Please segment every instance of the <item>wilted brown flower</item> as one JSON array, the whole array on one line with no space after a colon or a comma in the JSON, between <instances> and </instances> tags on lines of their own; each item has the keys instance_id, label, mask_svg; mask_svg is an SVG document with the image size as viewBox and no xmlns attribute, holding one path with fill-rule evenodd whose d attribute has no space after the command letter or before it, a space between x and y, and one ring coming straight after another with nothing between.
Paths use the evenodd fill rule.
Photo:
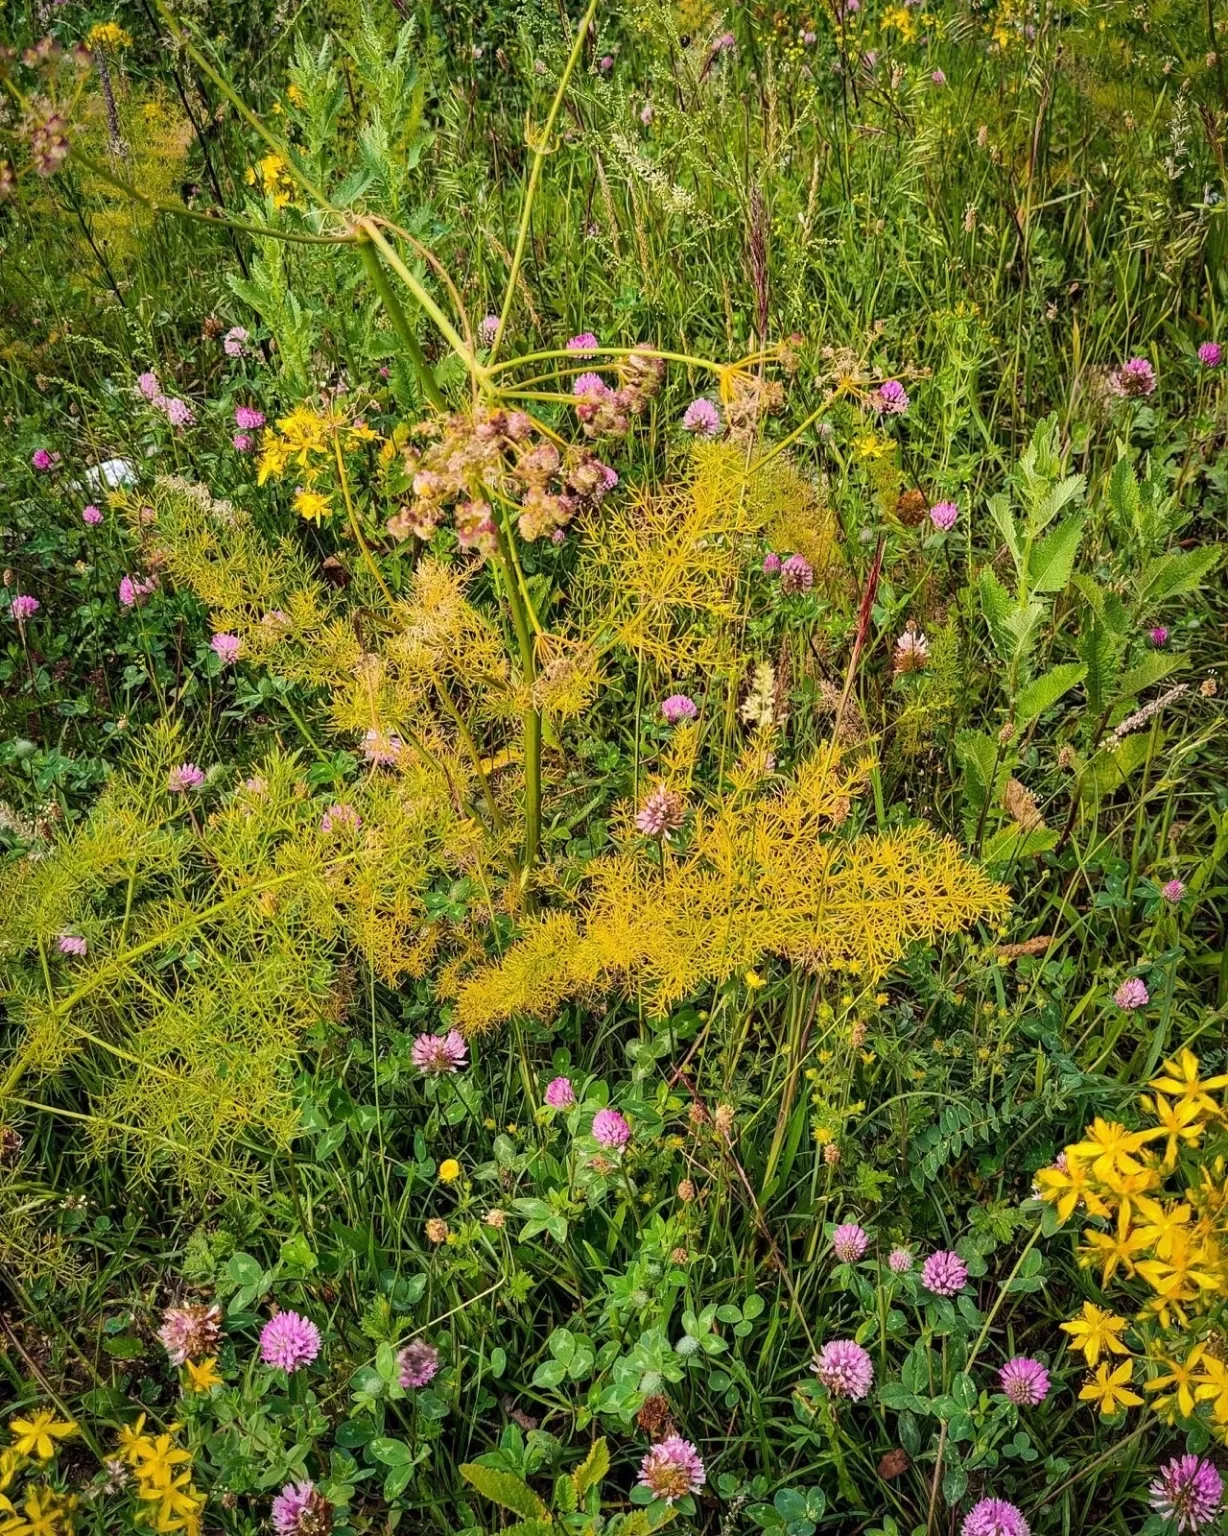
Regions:
<instances>
[{"instance_id":1,"label":"wilted brown flower","mask_svg":"<svg viewBox=\"0 0 1228 1536\"><path fill-rule=\"evenodd\" d=\"M448 1223L441 1218L429 1218L425 1224L425 1233L428 1241L434 1244L441 1244L447 1241L449 1234Z\"/></svg>"},{"instance_id":2,"label":"wilted brown flower","mask_svg":"<svg viewBox=\"0 0 1228 1536\"><path fill-rule=\"evenodd\" d=\"M1003 805L1016 825L1025 831L1031 831L1045 826L1044 818L1039 810L1035 796L1018 780L1013 777L1008 780L1003 795Z\"/></svg>"},{"instance_id":3,"label":"wilted brown flower","mask_svg":"<svg viewBox=\"0 0 1228 1536\"><path fill-rule=\"evenodd\" d=\"M885 1454L881 1459L878 1465L879 1476L885 1480L890 1481L902 1476L911 1467L911 1460L907 1452L901 1448L895 1448Z\"/></svg>"},{"instance_id":4,"label":"wilted brown flower","mask_svg":"<svg viewBox=\"0 0 1228 1536\"><path fill-rule=\"evenodd\" d=\"M697 1193L695 1184L689 1179L682 1179L677 1186L677 1196L680 1201L687 1203L694 1201Z\"/></svg>"},{"instance_id":5,"label":"wilted brown flower","mask_svg":"<svg viewBox=\"0 0 1228 1536\"><path fill-rule=\"evenodd\" d=\"M637 1415L637 1426L655 1441L667 1437L674 1432L675 1426L670 1403L664 1395L653 1394L646 1397Z\"/></svg>"},{"instance_id":6,"label":"wilted brown flower","mask_svg":"<svg viewBox=\"0 0 1228 1536\"><path fill-rule=\"evenodd\" d=\"M900 522L909 527L916 526L922 522L928 509L928 501L925 493L918 488L902 492L897 501L895 511Z\"/></svg>"}]
</instances>

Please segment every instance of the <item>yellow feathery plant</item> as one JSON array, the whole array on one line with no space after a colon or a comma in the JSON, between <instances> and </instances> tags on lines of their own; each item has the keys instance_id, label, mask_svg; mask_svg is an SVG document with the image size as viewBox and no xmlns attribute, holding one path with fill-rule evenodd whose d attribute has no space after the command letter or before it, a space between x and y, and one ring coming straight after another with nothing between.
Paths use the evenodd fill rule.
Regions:
<instances>
[{"instance_id":1,"label":"yellow feathery plant","mask_svg":"<svg viewBox=\"0 0 1228 1536\"><path fill-rule=\"evenodd\" d=\"M686 843L661 859L646 839L630 839L589 866L581 911L550 914L533 923L504 957L479 969L459 990L456 1015L469 1035L488 1030L517 1012L548 1016L568 996L639 985L654 1009L663 1013L683 998L776 955L813 972L845 970L871 983L897 962L912 943L959 931L980 920L1001 921L1009 894L963 856L957 845L925 826L847 837L838 833L869 771L866 759L843 763L839 747L829 744L799 766L791 782L779 788L737 789L695 807Z\"/></svg>"},{"instance_id":2,"label":"yellow feathery plant","mask_svg":"<svg viewBox=\"0 0 1228 1536\"><path fill-rule=\"evenodd\" d=\"M162 1171L199 1187L259 1177L255 1151L286 1146L298 1125L291 1078L302 1033L331 1011L343 960L355 952L390 984L422 973L436 943L423 898L435 876L480 865L485 833L469 817L457 814L453 784L431 758L406 750L394 770L375 770L340 809L311 800L294 755L274 752L201 823L168 786L170 771L188 755L179 731L168 726L151 732L127 773L117 775L89 818L44 858L22 862L0 888L0 966L12 1043L0 1066L0 1105L82 1116L98 1151L120 1146L140 1174ZM65 936L84 943L84 955L60 951Z\"/></svg>"}]
</instances>

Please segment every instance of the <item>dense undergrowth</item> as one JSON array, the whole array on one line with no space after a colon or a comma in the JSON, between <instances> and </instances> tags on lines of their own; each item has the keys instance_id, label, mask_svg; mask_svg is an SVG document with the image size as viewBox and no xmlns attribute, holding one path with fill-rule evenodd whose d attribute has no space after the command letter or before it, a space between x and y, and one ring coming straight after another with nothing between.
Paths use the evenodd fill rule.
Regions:
<instances>
[{"instance_id":1,"label":"dense undergrowth","mask_svg":"<svg viewBox=\"0 0 1228 1536\"><path fill-rule=\"evenodd\" d=\"M0 1536L103 1532L651 1532L1002 1536L1219 1530L1228 1417L1228 1269L1223 530L1228 458L1224 339L1228 20L1196 3L672 4L124 5L105 13L71 1L12 17L0 175L4 440L0 1015Z\"/></svg>"}]
</instances>

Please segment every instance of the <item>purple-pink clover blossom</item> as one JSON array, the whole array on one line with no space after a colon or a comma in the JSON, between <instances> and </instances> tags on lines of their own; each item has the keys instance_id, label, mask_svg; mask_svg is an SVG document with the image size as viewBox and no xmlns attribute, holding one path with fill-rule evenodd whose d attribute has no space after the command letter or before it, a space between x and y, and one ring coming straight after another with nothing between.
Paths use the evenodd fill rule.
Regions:
<instances>
[{"instance_id":1,"label":"purple-pink clover blossom","mask_svg":"<svg viewBox=\"0 0 1228 1536\"><path fill-rule=\"evenodd\" d=\"M933 1294L942 1297L953 1297L965 1287L968 1277L967 1265L957 1253L949 1250L938 1250L930 1255L925 1261L922 1268L922 1283Z\"/></svg>"},{"instance_id":2,"label":"purple-pink clover blossom","mask_svg":"<svg viewBox=\"0 0 1228 1536\"><path fill-rule=\"evenodd\" d=\"M721 414L716 404L705 397L699 397L688 406L682 418L683 429L698 436L712 438L721 430Z\"/></svg>"},{"instance_id":3,"label":"purple-pink clover blossom","mask_svg":"<svg viewBox=\"0 0 1228 1536\"><path fill-rule=\"evenodd\" d=\"M1133 1011L1146 1007L1150 1001L1149 991L1142 979L1137 977L1125 979L1115 992L1113 1000L1118 1007L1126 1011Z\"/></svg>"},{"instance_id":4,"label":"purple-pink clover blossom","mask_svg":"<svg viewBox=\"0 0 1228 1536\"><path fill-rule=\"evenodd\" d=\"M987 1497L975 1504L961 1526L961 1536L1030 1536L1030 1527L1019 1508L1008 1501Z\"/></svg>"},{"instance_id":5,"label":"purple-pink clover blossom","mask_svg":"<svg viewBox=\"0 0 1228 1536\"><path fill-rule=\"evenodd\" d=\"M874 1368L870 1355L853 1340L833 1340L823 1345L813 1359L811 1369L833 1397L858 1401L866 1397L874 1380Z\"/></svg>"},{"instance_id":6,"label":"purple-pink clover blossom","mask_svg":"<svg viewBox=\"0 0 1228 1536\"><path fill-rule=\"evenodd\" d=\"M674 725L684 720L695 719L699 711L693 699L684 694L673 694L664 699L661 705L661 714L667 724Z\"/></svg>"},{"instance_id":7,"label":"purple-pink clover blossom","mask_svg":"<svg viewBox=\"0 0 1228 1536\"><path fill-rule=\"evenodd\" d=\"M956 503L949 501L940 501L932 506L929 514L932 525L940 532L947 532L953 527L958 517L958 507Z\"/></svg>"},{"instance_id":8,"label":"purple-pink clover blossom","mask_svg":"<svg viewBox=\"0 0 1228 1536\"><path fill-rule=\"evenodd\" d=\"M706 1475L704 1465L695 1445L675 1434L662 1439L645 1454L641 1463L638 1486L647 1490L666 1503L671 1505L687 1495L697 1492L703 1487Z\"/></svg>"},{"instance_id":9,"label":"purple-pink clover blossom","mask_svg":"<svg viewBox=\"0 0 1228 1536\"><path fill-rule=\"evenodd\" d=\"M426 1341L414 1340L400 1351L397 1356L399 1386L407 1390L425 1387L439 1371L440 1359L438 1350Z\"/></svg>"},{"instance_id":10,"label":"purple-pink clover blossom","mask_svg":"<svg viewBox=\"0 0 1228 1536\"><path fill-rule=\"evenodd\" d=\"M1160 1469L1158 1477L1149 1486L1151 1508L1166 1519L1175 1522L1178 1533L1198 1532L1211 1524L1219 1514L1223 1499L1223 1481L1219 1472L1211 1462L1196 1454L1186 1454L1171 1460Z\"/></svg>"},{"instance_id":11,"label":"purple-pink clover blossom","mask_svg":"<svg viewBox=\"0 0 1228 1536\"><path fill-rule=\"evenodd\" d=\"M593 1119L592 1134L595 1140L602 1146L610 1150L622 1148L629 1141L631 1134L630 1126L624 1117L616 1110L604 1108L597 1112Z\"/></svg>"},{"instance_id":12,"label":"purple-pink clover blossom","mask_svg":"<svg viewBox=\"0 0 1228 1536\"><path fill-rule=\"evenodd\" d=\"M868 1235L862 1227L855 1223L843 1223L835 1228L832 1239L833 1250L840 1263L854 1263L862 1258L868 1245Z\"/></svg>"},{"instance_id":13,"label":"purple-pink clover blossom","mask_svg":"<svg viewBox=\"0 0 1228 1536\"><path fill-rule=\"evenodd\" d=\"M432 1076L454 1074L467 1064L467 1045L459 1030L451 1029L445 1035L421 1034L415 1039L411 1052L412 1063L423 1075Z\"/></svg>"},{"instance_id":14,"label":"purple-pink clover blossom","mask_svg":"<svg viewBox=\"0 0 1228 1536\"><path fill-rule=\"evenodd\" d=\"M293 1373L314 1361L321 1351L321 1338L318 1328L313 1322L294 1311L283 1311L276 1314L265 1324L260 1336L260 1355L264 1364Z\"/></svg>"},{"instance_id":15,"label":"purple-pink clover blossom","mask_svg":"<svg viewBox=\"0 0 1228 1536\"><path fill-rule=\"evenodd\" d=\"M554 1109L564 1109L572 1107L576 1102L576 1095L571 1080L564 1076L557 1076L547 1086L544 1093L544 1100L547 1106Z\"/></svg>"},{"instance_id":16,"label":"purple-pink clover blossom","mask_svg":"<svg viewBox=\"0 0 1228 1536\"><path fill-rule=\"evenodd\" d=\"M1017 1356L1004 1363L999 1372L999 1381L1003 1392L1008 1399L1017 1406L1036 1407L1045 1400L1050 1390L1050 1378L1047 1369L1038 1361L1030 1357Z\"/></svg>"}]
</instances>

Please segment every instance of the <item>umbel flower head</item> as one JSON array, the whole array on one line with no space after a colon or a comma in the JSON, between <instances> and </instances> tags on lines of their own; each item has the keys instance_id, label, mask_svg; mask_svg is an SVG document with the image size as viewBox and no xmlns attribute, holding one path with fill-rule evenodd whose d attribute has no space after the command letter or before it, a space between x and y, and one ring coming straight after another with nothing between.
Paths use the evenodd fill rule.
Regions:
<instances>
[{"instance_id":1,"label":"umbel flower head","mask_svg":"<svg viewBox=\"0 0 1228 1536\"><path fill-rule=\"evenodd\" d=\"M260 1337L260 1352L262 1361L267 1365L293 1373L316 1359L320 1352L321 1342L319 1330L313 1322L292 1310L278 1313L265 1324Z\"/></svg>"},{"instance_id":2,"label":"umbel flower head","mask_svg":"<svg viewBox=\"0 0 1228 1536\"><path fill-rule=\"evenodd\" d=\"M922 1270L922 1280L925 1287L934 1294L943 1297L953 1297L963 1289L968 1279L968 1271L965 1263L954 1251L938 1250L925 1260Z\"/></svg>"},{"instance_id":3,"label":"umbel flower head","mask_svg":"<svg viewBox=\"0 0 1228 1536\"><path fill-rule=\"evenodd\" d=\"M1045 1400L1050 1388L1050 1378L1047 1370L1040 1362L1029 1357L1017 1356L1008 1361L1000 1370L999 1378L1002 1391L1010 1401L1018 1406L1037 1406Z\"/></svg>"},{"instance_id":4,"label":"umbel flower head","mask_svg":"<svg viewBox=\"0 0 1228 1536\"><path fill-rule=\"evenodd\" d=\"M411 1050L411 1059L420 1072L427 1076L453 1074L466 1065L467 1047L459 1031L452 1029L444 1036L425 1034L418 1035Z\"/></svg>"},{"instance_id":5,"label":"umbel flower head","mask_svg":"<svg viewBox=\"0 0 1228 1536\"><path fill-rule=\"evenodd\" d=\"M179 1365L215 1354L221 1335L221 1314L218 1306L198 1304L168 1308L164 1311L162 1325L158 1331L158 1337L163 1344L172 1363Z\"/></svg>"},{"instance_id":6,"label":"umbel flower head","mask_svg":"<svg viewBox=\"0 0 1228 1536\"><path fill-rule=\"evenodd\" d=\"M647 1452L641 1463L639 1486L648 1490L668 1504L672 1504L689 1494L698 1492L705 1482L705 1468L695 1446L678 1435L672 1435L660 1441Z\"/></svg>"},{"instance_id":7,"label":"umbel flower head","mask_svg":"<svg viewBox=\"0 0 1228 1536\"><path fill-rule=\"evenodd\" d=\"M849 1340L833 1340L825 1344L813 1358L811 1369L833 1397L859 1401L867 1395L874 1380L874 1368L869 1354L856 1342Z\"/></svg>"},{"instance_id":8,"label":"umbel flower head","mask_svg":"<svg viewBox=\"0 0 1228 1536\"><path fill-rule=\"evenodd\" d=\"M414 1340L400 1351L397 1356L399 1385L406 1390L421 1388L429 1383L439 1371L439 1354L437 1348L422 1340Z\"/></svg>"},{"instance_id":9,"label":"umbel flower head","mask_svg":"<svg viewBox=\"0 0 1228 1536\"><path fill-rule=\"evenodd\" d=\"M860 1259L865 1253L868 1243L868 1235L861 1226L855 1223L845 1223L836 1227L832 1240L834 1253L841 1263L853 1263Z\"/></svg>"},{"instance_id":10,"label":"umbel flower head","mask_svg":"<svg viewBox=\"0 0 1228 1536\"><path fill-rule=\"evenodd\" d=\"M1178 1533L1198 1532L1215 1520L1220 1511L1223 1498L1223 1483L1221 1475L1212 1463L1195 1454L1187 1454L1172 1460L1162 1467L1156 1480L1151 1483L1149 1491L1152 1508L1166 1519L1174 1521Z\"/></svg>"},{"instance_id":11,"label":"umbel flower head","mask_svg":"<svg viewBox=\"0 0 1228 1536\"><path fill-rule=\"evenodd\" d=\"M961 1536L1030 1536L1030 1528L1021 1511L1009 1501L992 1498L984 1498L974 1505L962 1525Z\"/></svg>"},{"instance_id":12,"label":"umbel flower head","mask_svg":"<svg viewBox=\"0 0 1228 1536\"><path fill-rule=\"evenodd\" d=\"M272 1502L272 1524L277 1536L327 1536L332 1528L332 1507L315 1488L310 1479L297 1484L287 1484Z\"/></svg>"}]
</instances>

